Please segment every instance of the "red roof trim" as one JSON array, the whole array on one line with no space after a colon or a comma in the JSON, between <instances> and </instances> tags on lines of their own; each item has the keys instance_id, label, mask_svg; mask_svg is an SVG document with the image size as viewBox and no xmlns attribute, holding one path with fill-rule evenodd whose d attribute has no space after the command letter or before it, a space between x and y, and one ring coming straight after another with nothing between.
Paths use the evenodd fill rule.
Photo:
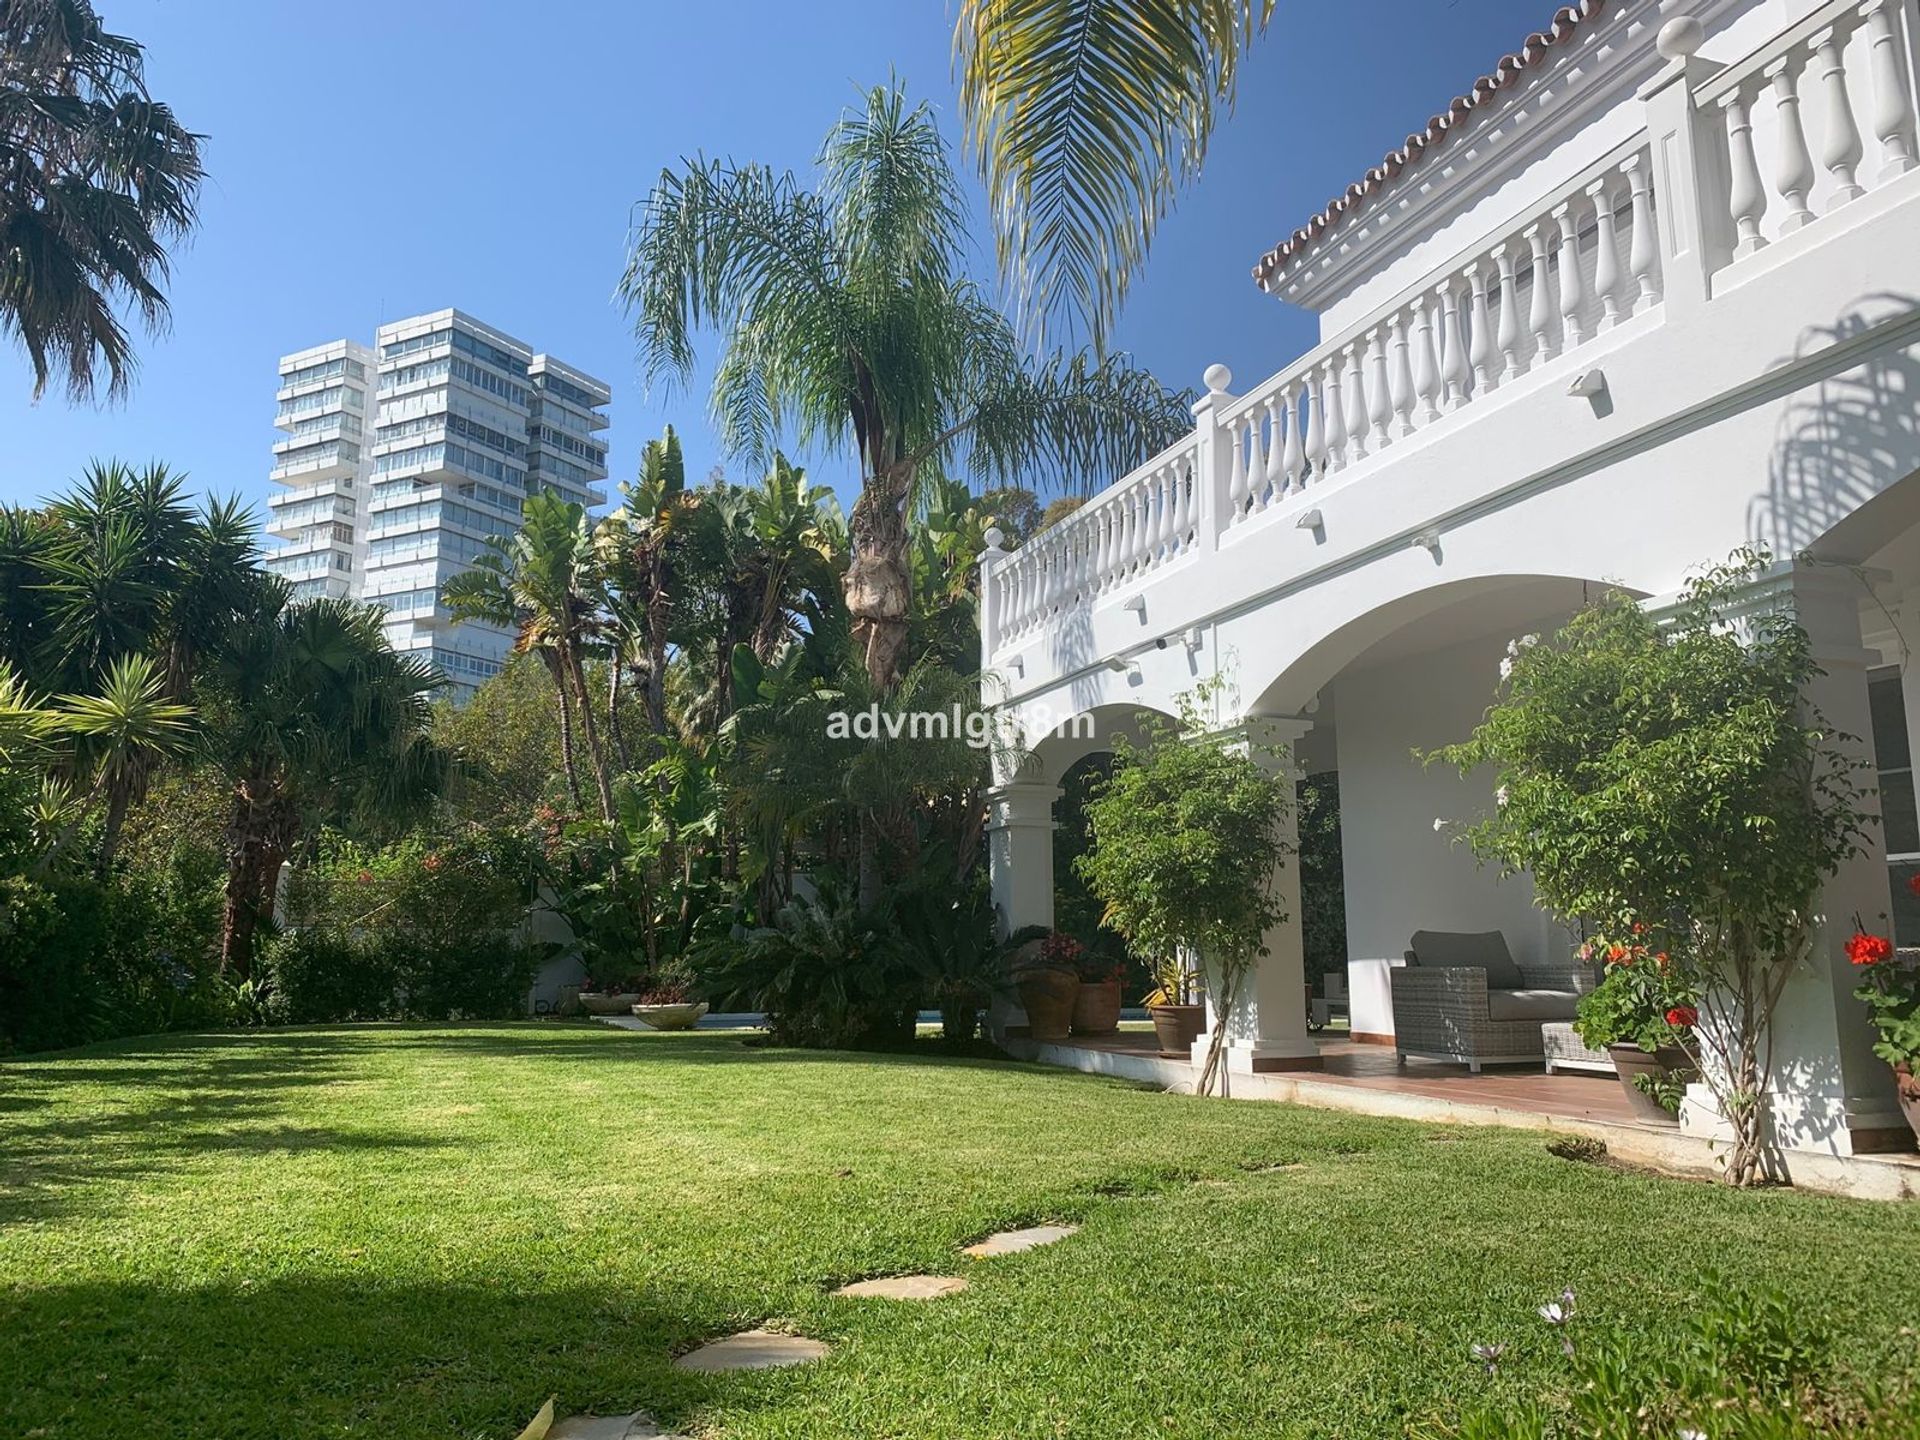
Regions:
<instances>
[{"instance_id":1,"label":"red roof trim","mask_svg":"<svg viewBox=\"0 0 1920 1440\"><path fill-rule=\"evenodd\" d=\"M1545 30L1530 35L1520 49L1502 57L1491 72L1477 80L1468 92L1455 98L1445 111L1429 119L1424 131L1409 135L1403 143L1283 242L1265 254L1253 270L1253 277L1263 288L1277 270L1310 247L1341 218L1362 205L1428 151L1444 143L1453 132L1468 125L1479 107L1486 105L1528 69L1541 63L1551 50L1605 10L1610 0L1580 0L1559 10Z\"/></svg>"}]
</instances>

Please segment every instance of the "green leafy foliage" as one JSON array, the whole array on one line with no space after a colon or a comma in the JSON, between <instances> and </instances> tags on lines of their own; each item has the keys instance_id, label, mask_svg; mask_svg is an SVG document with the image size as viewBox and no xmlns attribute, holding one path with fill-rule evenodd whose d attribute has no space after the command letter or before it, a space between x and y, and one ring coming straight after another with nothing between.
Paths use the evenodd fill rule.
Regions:
<instances>
[{"instance_id":1,"label":"green leafy foliage","mask_svg":"<svg viewBox=\"0 0 1920 1440\"><path fill-rule=\"evenodd\" d=\"M1551 639L1515 642L1498 698L1470 739L1431 756L1466 771L1494 770L1499 804L1465 831L1476 854L1510 872L1530 873L1539 900L1572 927L1618 938L1647 931L1698 989L1703 1074L1735 1129L1726 1174L1736 1184L1759 1178L1771 1018L1790 974L1810 950L1822 884L1857 847L1868 819L1861 804L1860 761L1804 700L1817 670L1807 635L1786 605L1752 594L1770 562L1764 554L1741 551L1691 580L1670 612L1659 616L1617 591L1584 608Z\"/></svg>"}]
</instances>

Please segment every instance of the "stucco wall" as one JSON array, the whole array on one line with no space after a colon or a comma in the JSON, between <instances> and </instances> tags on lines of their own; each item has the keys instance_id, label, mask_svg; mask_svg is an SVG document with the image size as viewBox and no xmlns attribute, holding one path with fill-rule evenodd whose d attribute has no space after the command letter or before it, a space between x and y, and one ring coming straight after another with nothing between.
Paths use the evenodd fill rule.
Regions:
<instances>
[{"instance_id":1,"label":"stucco wall","mask_svg":"<svg viewBox=\"0 0 1920 1440\"><path fill-rule=\"evenodd\" d=\"M1568 939L1533 903L1533 888L1525 876L1499 881L1494 870L1479 868L1465 845L1435 831L1434 819L1468 820L1492 804L1492 780L1479 775L1466 780L1445 766L1422 767L1411 751L1467 737L1492 697L1505 638L1468 642L1401 661L1346 672L1334 683L1349 956L1356 959L1398 957L1415 929L1502 930L1517 961L1538 959Z\"/></svg>"}]
</instances>

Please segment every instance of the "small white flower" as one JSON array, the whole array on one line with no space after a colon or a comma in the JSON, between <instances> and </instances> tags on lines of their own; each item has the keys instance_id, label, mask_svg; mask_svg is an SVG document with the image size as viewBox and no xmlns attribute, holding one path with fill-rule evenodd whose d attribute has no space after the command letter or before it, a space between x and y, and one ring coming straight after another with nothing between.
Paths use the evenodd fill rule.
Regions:
<instances>
[{"instance_id":1,"label":"small white flower","mask_svg":"<svg viewBox=\"0 0 1920 1440\"><path fill-rule=\"evenodd\" d=\"M1476 1360L1483 1364L1489 1376L1496 1373L1498 1362L1507 1347L1504 1343L1493 1343L1491 1344L1474 1344L1471 1348L1471 1353Z\"/></svg>"},{"instance_id":2,"label":"small white flower","mask_svg":"<svg viewBox=\"0 0 1920 1440\"><path fill-rule=\"evenodd\" d=\"M1540 640L1540 636L1536 633L1531 633L1521 637L1519 643L1521 647L1529 649L1537 646Z\"/></svg>"},{"instance_id":3,"label":"small white flower","mask_svg":"<svg viewBox=\"0 0 1920 1440\"><path fill-rule=\"evenodd\" d=\"M1496 806L1503 808L1507 805L1509 798L1509 791L1507 786L1501 785L1495 791Z\"/></svg>"},{"instance_id":4,"label":"small white flower","mask_svg":"<svg viewBox=\"0 0 1920 1440\"><path fill-rule=\"evenodd\" d=\"M1709 1440L1705 1431L1691 1428L1685 1428L1678 1432L1677 1440Z\"/></svg>"},{"instance_id":5,"label":"small white flower","mask_svg":"<svg viewBox=\"0 0 1920 1440\"><path fill-rule=\"evenodd\" d=\"M1569 1317L1567 1310L1560 1304L1555 1301L1539 1307L1538 1313L1548 1323L1555 1326L1560 1326L1566 1324Z\"/></svg>"},{"instance_id":6,"label":"small white flower","mask_svg":"<svg viewBox=\"0 0 1920 1440\"><path fill-rule=\"evenodd\" d=\"M1503 683L1510 680L1513 669L1513 660L1509 658L1501 661L1499 665L1500 678Z\"/></svg>"},{"instance_id":7,"label":"small white flower","mask_svg":"<svg viewBox=\"0 0 1920 1440\"><path fill-rule=\"evenodd\" d=\"M1442 833L1448 828L1449 822L1442 817L1436 817L1433 822L1433 829L1436 834Z\"/></svg>"}]
</instances>

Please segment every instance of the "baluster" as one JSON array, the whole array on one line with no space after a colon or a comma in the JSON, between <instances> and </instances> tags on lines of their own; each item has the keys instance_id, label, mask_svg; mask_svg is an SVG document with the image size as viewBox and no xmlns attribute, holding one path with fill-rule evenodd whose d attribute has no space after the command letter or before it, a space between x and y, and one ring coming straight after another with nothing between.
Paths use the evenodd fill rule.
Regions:
<instances>
[{"instance_id":1,"label":"baluster","mask_svg":"<svg viewBox=\"0 0 1920 1440\"><path fill-rule=\"evenodd\" d=\"M1327 450L1325 419L1313 375L1309 373L1302 377L1305 405L1305 440L1303 450L1304 465L1296 481L1296 488L1303 488L1310 478L1316 482L1323 476Z\"/></svg>"},{"instance_id":2,"label":"baluster","mask_svg":"<svg viewBox=\"0 0 1920 1440\"><path fill-rule=\"evenodd\" d=\"M1261 498L1262 509L1275 502L1286 493L1288 477L1284 452L1287 446L1289 428L1283 399L1280 394L1269 398L1266 406L1270 430L1265 483Z\"/></svg>"},{"instance_id":3,"label":"baluster","mask_svg":"<svg viewBox=\"0 0 1920 1440\"><path fill-rule=\"evenodd\" d=\"M1108 589L1114 553L1111 505L1102 505L1093 516L1094 538L1093 542L1094 562L1093 590L1096 595Z\"/></svg>"},{"instance_id":4,"label":"baluster","mask_svg":"<svg viewBox=\"0 0 1920 1440\"><path fill-rule=\"evenodd\" d=\"M1151 474L1134 486L1142 507L1144 550L1142 570L1157 568L1164 558L1163 550L1164 540L1170 528L1155 478Z\"/></svg>"},{"instance_id":5,"label":"baluster","mask_svg":"<svg viewBox=\"0 0 1920 1440\"><path fill-rule=\"evenodd\" d=\"M1396 420L1394 430L1394 438L1404 438L1412 434L1415 392L1409 358L1408 339L1402 317L1397 313L1390 318L1389 326L1392 355L1392 399Z\"/></svg>"},{"instance_id":6,"label":"baluster","mask_svg":"<svg viewBox=\"0 0 1920 1440\"><path fill-rule=\"evenodd\" d=\"M1181 476L1178 461L1170 461L1163 468L1163 472L1169 515L1169 558L1185 552L1186 545L1185 489Z\"/></svg>"},{"instance_id":7,"label":"baluster","mask_svg":"<svg viewBox=\"0 0 1920 1440\"><path fill-rule=\"evenodd\" d=\"M1655 226L1652 208L1650 169L1645 155L1636 155L1626 161L1623 168L1629 179L1631 232L1628 265L1637 285L1632 308L1635 314L1642 313L1658 302L1660 297L1655 276L1657 257Z\"/></svg>"},{"instance_id":8,"label":"baluster","mask_svg":"<svg viewBox=\"0 0 1920 1440\"><path fill-rule=\"evenodd\" d=\"M1449 279L1440 285L1439 294L1443 309L1445 349L1441 372L1444 389L1444 405L1449 414L1466 404L1469 373L1467 349L1463 331L1459 292L1455 280Z\"/></svg>"},{"instance_id":9,"label":"baluster","mask_svg":"<svg viewBox=\"0 0 1920 1440\"><path fill-rule=\"evenodd\" d=\"M1356 463L1368 454L1367 433L1368 413L1364 387L1363 363L1358 343L1343 348L1342 357L1345 364L1345 378L1342 391L1344 399L1349 460Z\"/></svg>"},{"instance_id":10,"label":"baluster","mask_svg":"<svg viewBox=\"0 0 1920 1440\"><path fill-rule=\"evenodd\" d=\"M1283 461L1284 481L1273 497L1277 501L1283 494L1304 488L1305 448L1303 442L1298 391L1290 384L1283 393L1282 410L1286 422L1287 436Z\"/></svg>"},{"instance_id":11,"label":"baluster","mask_svg":"<svg viewBox=\"0 0 1920 1440\"><path fill-rule=\"evenodd\" d=\"M1519 309L1513 245L1506 241L1496 248L1494 253L1498 276L1499 296L1499 316L1496 340L1503 358L1503 368L1499 377L1500 383L1510 383L1523 372L1519 363Z\"/></svg>"},{"instance_id":12,"label":"baluster","mask_svg":"<svg viewBox=\"0 0 1920 1440\"><path fill-rule=\"evenodd\" d=\"M1595 289L1602 308L1597 330L1603 333L1617 325L1621 315L1620 293L1621 279L1616 227L1615 205L1610 177L1604 177L1588 187L1587 192L1595 208L1596 224L1596 246Z\"/></svg>"},{"instance_id":13,"label":"baluster","mask_svg":"<svg viewBox=\"0 0 1920 1440\"><path fill-rule=\"evenodd\" d=\"M1321 386L1328 473L1337 472L1346 464L1346 431L1345 406L1341 389L1342 378L1337 357L1330 357L1326 364Z\"/></svg>"},{"instance_id":14,"label":"baluster","mask_svg":"<svg viewBox=\"0 0 1920 1440\"><path fill-rule=\"evenodd\" d=\"M1116 583L1123 583L1132 575L1137 554L1139 534L1138 518L1131 493L1124 493L1117 499L1120 508L1119 527L1118 560L1115 573Z\"/></svg>"},{"instance_id":15,"label":"baluster","mask_svg":"<svg viewBox=\"0 0 1920 1440\"><path fill-rule=\"evenodd\" d=\"M1816 178L1801 115L1794 66L1797 57L1790 52L1765 69L1764 73L1772 84L1778 129L1775 175L1775 188L1785 201L1787 214L1782 226L1783 234L1799 229L1814 218L1806 199Z\"/></svg>"},{"instance_id":16,"label":"baluster","mask_svg":"<svg viewBox=\"0 0 1920 1440\"><path fill-rule=\"evenodd\" d=\"M1833 205L1837 207L1865 193L1856 180L1857 168L1863 156L1862 140L1854 116L1836 30L1829 27L1813 38L1816 64L1820 67L1824 100L1822 164L1834 180Z\"/></svg>"},{"instance_id":17,"label":"baluster","mask_svg":"<svg viewBox=\"0 0 1920 1440\"><path fill-rule=\"evenodd\" d=\"M1085 517L1075 533L1077 590L1080 597L1090 604L1095 591L1096 573L1094 543L1095 530L1090 521L1092 517Z\"/></svg>"},{"instance_id":18,"label":"baluster","mask_svg":"<svg viewBox=\"0 0 1920 1440\"><path fill-rule=\"evenodd\" d=\"M1486 393L1494 387L1491 365L1494 348L1488 300L1488 279L1484 261L1470 267L1467 273L1471 299L1471 334L1468 355L1472 373L1473 392L1476 396Z\"/></svg>"},{"instance_id":19,"label":"baluster","mask_svg":"<svg viewBox=\"0 0 1920 1440\"><path fill-rule=\"evenodd\" d=\"M1579 254L1579 220L1574 211L1574 202L1570 201L1555 209L1560 235L1556 265L1562 320L1562 354L1582 343L1584 336L1580 311L1584 303L1585 289Z\"/></svg>"},{"instance_id":20,"label":"baluster","mask_svg":"<svg viewBox=\"0 0 1920 1440\"><path fill-rule=\"evenodd\" d=\"M1720 105L1725 113L1731 170L1730 212L1736 228L1737 242L1734 251L1735 258L1743 258L1764 247L1767 242L1760 232L1760 221L1765 209L1765 196L1754 148L1748 103L1737 88L1721 98Z\"/></svg>"},{"instance_id":21,"label":"baluster","mask_svg":"<svg viewBox=\"0 0 1920 1440\"><path fill-rule=\"evenodd\" d=\"M1416 393L1420 402L1420 416L1423 424L1429 424L1439 418L1438 400L1440 392L1438 363L1435 351L1435 326L1428 296L1420 296L1411 301L1414 318L1414 379Z\"/></svg>"},{"instance_id":22,"label":"baluster","mask_svg":"<svg viewBox=\"0 0 1920 1440\"><path fill-rule=\"evenodd\" d=\"M1874 133L1881 146L1883 162L1877 178L1881 184L1915 167L1912 133L1912 114L1893 17L1893 0L1871 0L1864 10L1869 22L1871 68L1874 99L1872 121Z\"/></svg>"},{"instance_id":23,"label":"baluster","mask_svg":"<svg viewBox=\"0 0 1920 1440\"><path fill-rule=\"evenodd\" d=\"M1385 334L1377 328L1367 333L1368 361L1370 372L1367 394L1372 449L1376 452L1386 449L1391 443L1389 424L1393 411Z\"/></svg>"},{"instance_id":24,"label":"baluster","mask_svg":"<svg viewBox=\"0 0 1920 1440\"><path fill-rule=\"evenodd\" d=\"M1250 494L1250 487L1242 436L1238 423L1227 426L1226 434L1231 450L1228 496L1232 523L1238 523L1245 515Z\"/></svg>"},{"instance_id":25,"label":"baluster","mask_svg":"<svg viewBox=\"0 0 1920 1440\"><path fill-rule=\"evenodd\" d=\"M1548 287L1548 241L1542 225L1536 224L1525 229L1524 236L1530 247L1532 267L1530 285L1529 323L1533 346L1529 370L1553 358L1554 349L1551 325L1553 312Z\"/></svg>"},{"instance_id":26,"label":"baluster","mask_svg":"<svg viewBox=\"0 0 1920 1440\"><path fill-rule=\"evenodd\" d=\"M1263 506L1266 488L1265 481L1267 466L1263 445L1264 418L1261 411L1257 409L1250 412L1245 421L1249 445L1248 471L1249 513L1257 513Z\"/></svg>"}]
</instances>

